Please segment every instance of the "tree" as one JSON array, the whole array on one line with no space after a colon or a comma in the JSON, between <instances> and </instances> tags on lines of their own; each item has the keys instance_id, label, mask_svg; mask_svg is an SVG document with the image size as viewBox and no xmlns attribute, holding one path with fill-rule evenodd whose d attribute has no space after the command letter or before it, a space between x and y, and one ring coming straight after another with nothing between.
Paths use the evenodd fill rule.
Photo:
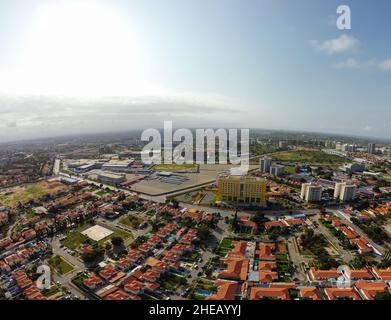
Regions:
<instances>
[{"instance_id":1,"label":"tree","mask_svg":"<svg viewBox=\"0 0 391 320\"><path fill-rule=\"evenodd\" d=\"M375 296L375 300L391 300L391 294L388 292L377 292Z\"/></svg>"},{"instance_id":2,"label":"tree","mask_svg":"<svg viewBox=\"0 0 391 320\"><path fill-rule=\"evenodd\" d=\"M111 242L114 247L118 247L123 245L124 241L122 238L118 236L114 236L111 240Z\"/></svg>"},{"instance_id":3,"label":"tree","mask_svg":"<svg viewBox=\"0 0 391 320\"><path fill-rule=\"evenodd\" d=\"M197 236L201 241L205 241L210 239L211 235L211 232L209 228L205 225L201 225L197 230Z\"/></svg>"},{"instance_id":4,"label":"tree","mask_svg":"<svg viewBox=\"0 0 391 320\"><path fill-rule=\"evenodd\" d=\"M236 231L238 227L238 214L236 210L232 221L232 227L234 231Z\"/></svg>"},{"instance_id":5,"label":"tree","mask_svg":"<svg viewBox=\"0 0 391 320\"><path fill-rule=\"evenodd\" d=\"M100 246L98 245L94 247L92 251L84 254L83 255L82 257L84 262L88 263L92 263L93 262L98 258L104 255L104 249Z\"/></svg>"}]
</instances>

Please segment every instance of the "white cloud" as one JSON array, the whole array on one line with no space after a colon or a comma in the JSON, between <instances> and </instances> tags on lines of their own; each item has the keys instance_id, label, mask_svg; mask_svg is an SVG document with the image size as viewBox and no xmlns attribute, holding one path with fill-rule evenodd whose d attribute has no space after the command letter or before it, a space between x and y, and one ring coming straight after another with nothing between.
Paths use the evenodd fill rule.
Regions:
<instances>
[{"instance_id":1,"label":"white cloud","mask_svg":"<svg viewBox=\"0 0 391 320\"><path fill-rule=\"evenodd\" d=\"M72 133L83 133L117 131L143 128L148 127L161 127L164 120L172 120L176 126L187 127L194 127L202 124L206 127L238 125L240 121L244 125L249 115L236 107L240 102L233 99L215 94L185 93L176 93L144 96L106 97L91 98L85 97L29 96L0 96L0 116L2 120L0 124L0 142L10 140L52 136Z\"/></svg>"},{"instance_id":2,"label":"white cloud","mask_svg":"<svg viewBox=\"0 0 391 320\"><path fill-rule=\"evenodd\" d=\"M327 40L323 42L319 42L318 40L312 40L311 43L312 45L316 50L330 54L349 52L353 51L357 49L359 45L359 40L351 36L349 36L344 34L339 37L334 39Z\"/></svg>"},{"instance_id":3,"label":"white cloud","mask_svg":"<svg viewBox=\"0 0 391 320\"><path fill-rule=\"evenodd\" d=\"M354 69L359 68L359 63L353 58L348 58L347 60L339 63L335 64L335 68L340 69Z\"/></svg>"},{"instance_id":4,"label":"white cloud","mask_svg":"<svg viewBox=\"0 0 391 320\"><path fill-rule=\"evenodd\" d=\"M380 62L379 62L378 66L381 67L379 68L385 71L391 71L391 58L389 59L387 59Z\"/></svg>"}]
</instances>

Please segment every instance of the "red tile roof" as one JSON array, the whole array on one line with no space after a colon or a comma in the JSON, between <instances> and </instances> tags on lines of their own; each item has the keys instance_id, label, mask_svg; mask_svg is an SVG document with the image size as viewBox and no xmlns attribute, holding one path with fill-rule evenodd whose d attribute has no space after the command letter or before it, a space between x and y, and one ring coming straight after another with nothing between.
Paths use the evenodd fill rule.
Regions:
<instances>
[{"instance_id":1,"label":"red tile roof","mask_svg":"<svg viewBox=\"0 0 391 320\"><path fill-rule=\"evenodd\" d=\"M370 300L374 300L376 293L381 292L385 292L387 289L387 285L385 282L381 281L376 282L360 281L355 282L355 286L359 291L362 295L364 299Z\"/></svg>"},{"instance_id":2,"label":"red tile roof","mask_svg":"<svg viewBox=\"0 0 391 320\"><path fill-rule=\"evenodd\" d=\"M304 299L317 300L321 300L321 297L319 292L317 288L315 287L302 287L301 289L300 287L299 293L300 297Z\"/></svg>"},{"instance_id":3,"label":"red tile roof","mask_svg":"<svg viewBox=\"0 0 391 320\"><path fill-rule=\"evenodd\" d=\"M325 288L324 290L327 298L329 299L327 300L340 300L344 299L355 300L362 300L360 296L357 291L353 288Z\"/></svg>"},{"instance_id":4,"label":"red tile roof","mask_svg":"<svg viewBox=\"0 0 391 320\"><path fill-rule=\"evenodd\" d=\"M238 291L239 285L237 282L219 280L221 281L216 281L215 283L218 288L217 293L211 296L206 297L206 300L235 300L235 296L236 296Z\"/></svg>"}]
</instances>

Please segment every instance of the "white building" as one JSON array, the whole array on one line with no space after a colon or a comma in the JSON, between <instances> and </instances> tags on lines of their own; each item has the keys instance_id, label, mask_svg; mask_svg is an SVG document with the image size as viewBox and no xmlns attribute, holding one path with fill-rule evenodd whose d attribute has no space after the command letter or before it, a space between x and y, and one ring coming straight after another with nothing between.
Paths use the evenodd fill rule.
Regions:
<instances>
[{"instance_id":1,"label":"white building","mask_svg":"<svg viewBox=\"0 0 391 320\"><path fill-rule=\"evenodd\" d=\"M270 172L271 162L272 164L272 159L269 157L262 157L264 158L260 158L259 163L259 170L262 172L266 173Z\"/></svg>"},{"instance_id":2,"label":"white building","mask_svg":"<svg viewBox=\"0 0 391 320\"><path fill-rule=\"evenodd\" d=\"M284 172L284 166L282 165L274 165L270 167L270 174L276 176L281 176Z\"/></svg>"},{"instance_id":3,"label":"white building","mask_svg":"<svg viewBox=\"0 0 391 320\"><path fill-rule=\"evenodd\" d=\"M304 183L302 184L301 193L301 198L307 202L317 202L321 201L322 195L322 190L323 190L321 185L310 183Z\"/></svg>"},{"instance_id":4,"label":"white building","mask_svg":"<svg viewBox=\"0 0 391 320\"><path fill-rule=\"evenodd\" d=\"M336 183L335 188L334 194L334 198L341 200L343 202L347 202L352 200L355 198L357 190L357 186L355 185L349 185L345 182L339 182L341 183Z\"/></svg>"}]
</instances>

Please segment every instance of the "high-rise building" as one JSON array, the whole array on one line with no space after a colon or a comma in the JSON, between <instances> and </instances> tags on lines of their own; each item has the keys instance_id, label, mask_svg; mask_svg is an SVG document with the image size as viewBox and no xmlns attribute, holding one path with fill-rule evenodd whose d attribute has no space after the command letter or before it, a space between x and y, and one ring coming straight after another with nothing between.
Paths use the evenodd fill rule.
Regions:
<instances>
[{"instance_id":1,"label":"high-rise building","mask_svg":"<svg viewBox=\"0 0 391 320\"><path fill-rule=\"evenodd\" d=\"M264 158L260 158L259 163L259 168L261 172L268 173L270 172L271 162L272 164L272 159L269 157L262 157Z\"/></svg>"},{"instance_id":2,"label":"high-rise building","mask_svg":"<svg viewBox=\"0 0 391 320\"><path fill-rule=\"evenodd\" d=\"M371 154L375 154L376 152L376 144L374 143L369 143L368 146L368 153Z\"/></svg>"},{"instance_id":3,"label":"high-rise building","mask_svg":"<svg viewBox=\"0 0 391 320\"><path fill-rule=\"evenodd\" d=\"M301 198L307 202L317 202L321 201L322 195L322 186L317 184L311 183L304 183L302 184L301 193Z\"/></svg>"},{"instance_id":4,"label":"high-rise building","mask_svg":"<svg viewBox=\"0 0 391 320\"><path fill-rule=\"evenodd\" d=\"M254 204L262 206L266 206L266 180L261 178L244 176L231 176L227 175L225 176L220 176L218 179L218 190L217 197L219 200L236 202L239 203Z\"/></svg>"},{"instance_id":5,"label":"high-rise building","mask_svg":"<svg viewBox=\"0 0 391 320\"><path fill-rule=\"evenodd\" d=\"M343 202L347 202L352 200L356 197L357 187L356 185L350 185L345 182L339 182L341 183L336 183L335 188L334 194L334 198L341 200Z\"/></svg>"},{"instance_id":6,"label":"high-rise building","mask_svg":"<svg viewBox=\"0 0 391 320\"><path fill-rule=\"evenodd\" d=\"M284 172L284 166L282 165L272 165L270 168L270 174L276 176L281 176Z\"/></svg>"}]
</instances>

